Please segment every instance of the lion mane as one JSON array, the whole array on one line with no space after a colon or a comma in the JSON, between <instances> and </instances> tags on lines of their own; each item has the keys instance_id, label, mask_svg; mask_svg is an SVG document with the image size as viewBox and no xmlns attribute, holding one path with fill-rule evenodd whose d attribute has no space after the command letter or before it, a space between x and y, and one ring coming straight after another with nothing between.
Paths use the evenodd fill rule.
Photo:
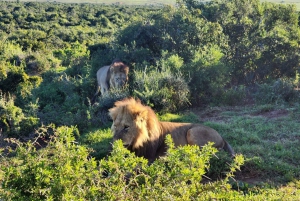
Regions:
<instances>
[{"instance_id":1,"label":"lion mane","mask_svg":"<svg viewBox=\"0 0 300 201\"><path fill-rule=\"evenodd\" d=\"M228 152L233 157L235 154L231 146L221 137L217 131L209 127L200 124L167 122L159 121L154 111L148 106L143 105L140 100L137 100L133 98L127 98L120 101L115 102L114 107L109 110L109 114L113 121L111 129L113 134L113 141L120 139L127 148L138 156L146 158L150 163L159 157L165 155L167 150L167 146L165 142L165 138L167 134L171 134L175 147L189 144L190 145L197 145L201 147L209 142L213 142L215 147L219 149L223 149Z\"/></svg>"},{"instance_id":2,"label":"lion mane","mask_svg":"<svg viewBox=\"0 0 300 201\"><path fill-rule=\"evenodd\" d=\"M103 95L107 94L110 88L114 88L119 89L125 86L128 80L129 67L119 60L115 59L110 66L104 66L100 68L97 72L96 77L97 75L97 81L98 85L97 90L94 96L94 97L97 96L101 89L101 94Z\"/></svg>"}]
</instances>

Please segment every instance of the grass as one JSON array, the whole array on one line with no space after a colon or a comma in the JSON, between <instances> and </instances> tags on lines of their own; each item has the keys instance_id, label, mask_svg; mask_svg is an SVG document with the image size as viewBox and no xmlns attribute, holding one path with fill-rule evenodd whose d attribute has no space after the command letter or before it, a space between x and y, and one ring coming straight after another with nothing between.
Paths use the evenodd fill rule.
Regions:
<instances>
[{"instance_id":1,"label":"grass","mask_svg":"<svg viewBox=\"0 0 300 201\"><path fill-rule=\"evenodd\" d=\"M249 107L237 109L233 111L225 109L219 113L220 119L224 119L224 121L212 122L206 122L204 123L214 128L220 132L224 138L228 140L235 149L237 153L241 153L246 157L247 161L244 168L246 176L242 172L241 178L246 177L253 177L253 179L261 180L268 182L280 184L289 182L296 178L296 179L300 179L299 166L300 154L296 154L300 152L300 144L299 140L300 136L299 129L300 131L299 116L299 108L273 108L268 105L267 106ZM287 113L278 113L278 116L269 114L275 114L278 109L288 111Z\"/></svg>"},{"instance_id":2,"label":"grass","mask_svg":"<svg viewBox=\"0 0 300 201\"><path fill-rule=\"evenodd\" d=\"M167 113L159 116L160 120L167 121L187 122L202 123L215 129L230 143L237 153L243 154L246 158L246 162L241 170L235 177L239 181L254 184L261 183L261 185L269 184L276 185L283 185L296 180L300 179L299 165L300 157L300 132L300 124L298 119L300 119L300 106L289 107L270 105L262 105L260 106L226 107L216 107L204 109L190 109L189 111L178 114ZM110 142L112 138L109 127L104 129L95 129L84 134L80 137L80 142L94 149L93 156L99 159L107 154ZM284 113L276 111L285 111Z\"/></svg>"}]
</instances>

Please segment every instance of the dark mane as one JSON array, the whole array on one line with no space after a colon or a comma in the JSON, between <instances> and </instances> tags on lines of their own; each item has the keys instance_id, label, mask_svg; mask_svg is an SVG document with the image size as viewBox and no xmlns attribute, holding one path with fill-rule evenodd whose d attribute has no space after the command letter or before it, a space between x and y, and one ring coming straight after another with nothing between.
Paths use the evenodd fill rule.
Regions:
<instances>
[{"instance_id":1,"label":"dark mane","mask_svg":"<svg viewBox=\"0 0 300 201\"><path fill-rule=\"evenodd\" d=\"M110 88L110 81L112 72L116 70L117 68L118 70L116 71L122 72L126 74L130 73L129 72L129 67L122 62L122 61L118 59L114 59L110 66L110 69L107 71L106 82L109 88Z\"/></svg>"}]
</instances>

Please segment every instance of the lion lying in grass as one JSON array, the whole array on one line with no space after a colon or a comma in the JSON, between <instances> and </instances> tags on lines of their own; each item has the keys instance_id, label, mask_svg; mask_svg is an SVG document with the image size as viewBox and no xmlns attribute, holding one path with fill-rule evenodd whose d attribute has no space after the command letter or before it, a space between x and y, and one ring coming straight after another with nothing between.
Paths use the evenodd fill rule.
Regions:
<instances>
[{"instance_id":1,"label":"lion lying in grass","mask_svg":"<svg viewBox=\"0 0 300 201\"><path fill-rule=\"evenodd\" d=\"M123 87L124 87L127 82L128 79L129 67L119 60L114 60L110 66L105 66L100 68L97 72L97 77L98 87L94 97L96 97L101 89L101 94L103 95L107 94L110 88L114 88L119 89Z\"/></svg>"},{"instance_id":2,"label":"lion lying in grass","mask_svg":"<svg viewBox=\"0 0 300 201\"><path fill-rule=\"evenodd\" d=\"M150 107L142 105L140 101L133 98L128 98L121 101L115 102L115 106L109 110L109 114L113 120L113 123L111 128L113 135L113 141L120 139L124 142L123 143L129 150L134 152L138 156L142 156L147 159L151 163L160 156L163 156L166 152L167 147L165 143L165 138L167 134L171 134L175 146L192 145L197 145L201 147L209 142L214 142L214 146L219 149L223 149L228 152L233 157L235 154L231 146L213 129L204 125L189 123L160 122L154 112Z\"/></svg>"}]
</instances>

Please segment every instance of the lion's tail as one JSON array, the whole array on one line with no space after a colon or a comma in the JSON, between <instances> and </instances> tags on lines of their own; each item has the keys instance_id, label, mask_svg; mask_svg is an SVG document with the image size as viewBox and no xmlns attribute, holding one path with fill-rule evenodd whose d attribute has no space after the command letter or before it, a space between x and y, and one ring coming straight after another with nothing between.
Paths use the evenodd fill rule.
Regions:
<instances>
[{"instance_id":1,"label":"lion's tail","mask_svg":"<svg viewBox=\"0 0 300 201\"><path fill-rule=\"evenodd\" d=\"M233 149L230 144L226 141L224 139L224 144L223 149L227 152L233 157L235 156L235 153Z\"/></svg>"}]
</instances>

